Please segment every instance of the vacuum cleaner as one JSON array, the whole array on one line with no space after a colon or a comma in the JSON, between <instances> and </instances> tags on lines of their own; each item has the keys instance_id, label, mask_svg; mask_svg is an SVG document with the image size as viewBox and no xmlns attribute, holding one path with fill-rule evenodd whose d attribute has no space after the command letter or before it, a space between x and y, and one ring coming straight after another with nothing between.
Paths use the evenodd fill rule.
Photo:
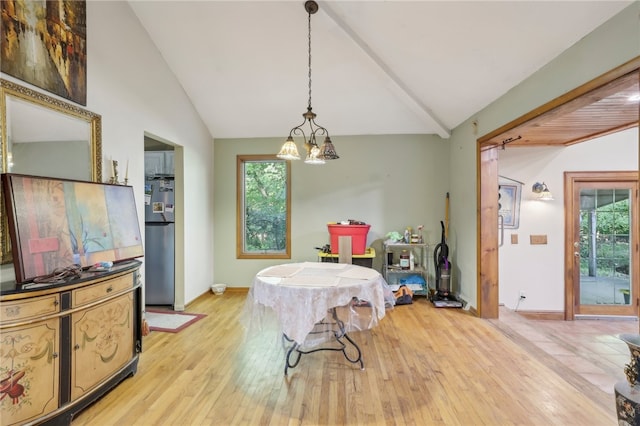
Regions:
<instances>
[{"instance_id":1,"label":"vacuum cleaner","mask_svg":"<svg viewBox=\"0 0 640 426\"><path fill-rule=\"evenodd\" d=\"M449 259L449 250L446 241L445 226L443 221L441 221L442 233L441 242L437 244L434 250L435 278L435 292L430 298L435 307L452 307L461 308L462 304L451 292L451 263Z\"/></svg>"}]
</instances>

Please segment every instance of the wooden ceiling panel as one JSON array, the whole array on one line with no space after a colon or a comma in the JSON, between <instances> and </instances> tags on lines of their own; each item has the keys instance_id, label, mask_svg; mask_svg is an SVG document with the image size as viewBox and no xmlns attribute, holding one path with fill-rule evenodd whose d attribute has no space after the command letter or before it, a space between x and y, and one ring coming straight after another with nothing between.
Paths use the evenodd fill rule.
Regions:
<instances>
[{"instance_id":1,"label":"wooden ceiling panel","mask_svg":"<svg viewBox=\"0 0 640 426\"><path fill-rule=\"evenodd\" d=\"M552 109L540 113L532 112L530 119L514 127L487 140L488 145L528 146L567 146L636 126L638 126L640 114L640 102L636 99L640 94L640 70L635 70L569 101L563 103Z\"/></svg>"}]
</instances>

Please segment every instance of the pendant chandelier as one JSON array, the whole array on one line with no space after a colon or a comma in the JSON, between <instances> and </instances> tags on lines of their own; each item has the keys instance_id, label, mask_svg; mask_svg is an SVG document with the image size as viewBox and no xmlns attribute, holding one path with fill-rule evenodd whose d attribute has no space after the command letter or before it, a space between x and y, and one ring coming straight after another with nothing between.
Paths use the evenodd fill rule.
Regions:
<instances>
[{"instance_id":1,"label":"pendant chandelier","mask_svg":"<svg viewBox=\"0 0 640 426\"><path fill-rule=\"evenodd\" d=\"M305 163L310 164L324 164L326 160L331 160L339 158L331 141L328 131L323 127L317 124L315 121L316 114L312 111L311 95L311 15L318 11L318 5L314 0L305 1L304 7L308 14L308 102L307 111L303 113L304 121L299 125L293 128L277 156L279 158L290 160L299 160L300 156L294 141L293 136L302 136L306 151ZM324 143L319 147L315 138L325 135ZM309 124L309 133L307 139L307 135L302 127L305 123Z\"/></svg>"}]
</instances>

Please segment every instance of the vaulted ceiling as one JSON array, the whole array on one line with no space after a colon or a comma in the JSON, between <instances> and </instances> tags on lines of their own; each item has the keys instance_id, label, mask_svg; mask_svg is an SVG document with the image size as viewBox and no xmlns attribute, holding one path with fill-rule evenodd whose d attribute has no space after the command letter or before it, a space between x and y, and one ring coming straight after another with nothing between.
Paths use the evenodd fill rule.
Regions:
<instances>
[{"instance_id":1,"label":"vaulted ceiling","mask_svg":"<svg viewBox=\"0 0 640 426\"><path fill-rule=\"evenodd\" d=\"M311 17L312 83L312 105L318 121L333 135L400 134L437 134L446 139L451 130L504 94L631 3L627 1L319 1L320 10ZM130 6L192 101L214 138L285 137L293 126L300 124L308 102L308 16L303 1L130 1ZM624 95L613 90L593 106L597 113L609 116L608 120L616 121L619 114L610 108L607 98ZM623 91L638 91L636 78L635 86L624 83L618 87ZM574 104L574 111L586 106Z\"/></svg>"}]
</instances>

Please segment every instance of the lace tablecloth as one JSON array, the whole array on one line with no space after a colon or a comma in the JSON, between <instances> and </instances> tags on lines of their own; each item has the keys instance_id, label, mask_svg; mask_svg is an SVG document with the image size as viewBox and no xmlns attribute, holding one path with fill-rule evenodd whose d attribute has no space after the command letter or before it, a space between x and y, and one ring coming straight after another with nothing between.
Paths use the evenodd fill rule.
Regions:
<instances>
[{"instance_id":1,"label":"lace tablecloth","mask_svg":"<svg viewBox=\"0 0 640 426\"><path fill-rule=\"evenodd\" d=\"M275 314L282 333L299 344L303 344L309 333L314 329L314 325L324 319L331 308L340 307L339 314L341 320L345 322L345 331L351 331L373 328L385 315L385 305L392 307L394 303L392 291L382 276L376 270L355 265L318 262L305 262L279 265L264 269L256 274L245 303L242 321L247 328L259 328L266 314Z\"/></svg>"}]
</instances>

